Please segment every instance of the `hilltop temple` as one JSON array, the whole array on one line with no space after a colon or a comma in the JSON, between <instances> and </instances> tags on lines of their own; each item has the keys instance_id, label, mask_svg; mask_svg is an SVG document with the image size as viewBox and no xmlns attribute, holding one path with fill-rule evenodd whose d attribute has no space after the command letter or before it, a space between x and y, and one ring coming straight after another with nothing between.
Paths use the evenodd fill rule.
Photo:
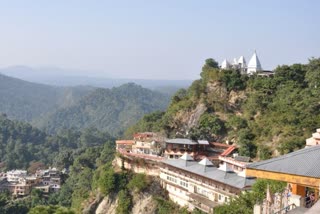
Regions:
<instances>
[{"instance_id":1,"label":"hilltop temple","mask_svg":"<svg viewBox=\"0 0 320 214\"><path fill-rule=\"evenodd\" d=\"M231 63L226 59L225 58L221 64L221 69L239 69L241 73L241 74L245 74L252 75L256 73L261 73L265 72L262 68L260 61L257 55L256 50L253 55L250 59L248 64L246 64L246 60L245 60L244 56L239 56L241 57L237 60L235 57L234 59L232 63Z\"/></svg>"}]
</instances>

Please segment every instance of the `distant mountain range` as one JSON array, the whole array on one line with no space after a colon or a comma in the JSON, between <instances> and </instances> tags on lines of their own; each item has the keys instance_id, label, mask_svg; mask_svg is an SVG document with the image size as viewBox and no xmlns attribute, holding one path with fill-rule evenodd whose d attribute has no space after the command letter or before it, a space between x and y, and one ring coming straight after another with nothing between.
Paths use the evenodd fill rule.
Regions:
<instances>
[{"instance_id":1,"label":"distant mountain range","mask_svg":"<svg viewBox=\"0 0 320 214\"><path fill-rule=\"evenodd\" d=\"M61 108L49 114L45 117L40 118L34 123L37 127L44 128L50 133L54 133L65 128L75 128L80 129L94 127L104 131L107 131L115 136L121 134L127 128L135 123L146 114L158 110L164 111L169 103L170 97L160 93L142 87L133 83L129 83L121 86L108 89L99 88L84 96L80 100L74 104L65 108Z\"/></svg>"},{"instance_id":2,"label":"distant mountain range","mask_svg":"<svg viewBox=\"0 0 320 214\"><path fill-rule=\"evenodd\" d=\"M88 127L95 127L116 134L121 133L124 129L138 121L144 114L159 110L165 110L170 100L170 96L162 93L147 89L133 83L124 84L124 85L110 89L97 88L89 86L64 87L52 86L37 83L33 83L15 78L10 77L0 74L0 113L6 114L10 118L18 120L27 121L51 133L58 131L64 128L76 128L80 129Z\"/></svg>"},{"instance_id":3,"label":"distant mountain range","mask_svg":"<svg viewBox=\"0 0 320 214\"><path fill-rule=\"evenodd\" d=\"M161 92L172 94L176 91L181 88L186 88L190 86L193 80L157 80L135 79L122 79L110 77L111 78L101 77L90 77L86 74L90 73L87 71L83 71L67 70L56 67L51 67L33 68L25 66L13 66L9 67L0 69L0 73L13 77L32 82L45 84L57 86L67 86L90 85L88 86L107 88L117 87L126 83L132 82L142 86L142 87L160 91Z\"/></svg>"},{"instance_id":4,"label":"distant mountain range","mask_svg":"<svg viewBox=\"0 0 320 214\"><path fill-rule=\"evenodd\" d=\"M42 84L33 83L3 75L0 75L0 112L7 114L10 118L20 120L31 122L34 118L41 117L48 112L54 111L55 109L68 106L73 104L78 101L78 99L89 92L94 88L85 86L71 87L60 87L50 86Z\"/></svg>"}]
</instances>

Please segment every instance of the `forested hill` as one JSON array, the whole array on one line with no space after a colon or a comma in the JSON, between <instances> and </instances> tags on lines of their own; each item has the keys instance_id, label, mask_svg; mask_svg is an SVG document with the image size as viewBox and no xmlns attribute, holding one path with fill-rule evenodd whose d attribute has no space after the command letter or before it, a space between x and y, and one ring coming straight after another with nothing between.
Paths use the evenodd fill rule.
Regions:
<instances>
[{"instance_id":1,"label":"forested hill","mask_svg":"<svg viewBox=\"0 0 320 214\"><path fill-rule=\"evenodd\" d=\"M34 83L29 82L14 78L3 75L0 74L0 113L7 114L10 118L19 120L28 121L30 122L36 118L40 117L47 113L52 111L59 107L63 106L67 106L72 104L82 96L88 92L93 89L90 87L74 87L70 88L56 87Z\"/></svg>"},{"instance_id":2,"label":"forested hill","mask_svg":"<svg viewBox=\"0 0 320 214\"><path fill-rule=\"evenodd\" d=\"M212 59L208 59L202 69L201 79L197 80L186 90L180 90L174 95L166 112L159 112L147 115L135 125L129 128L126 132L127 138L135 131L155 131L164 132L167 136L174 137L205 138L212 141L227 141L240 145L240 154L265 159L280 153L286 153L305 146L305 139L320 126L320 59L312 58L308 64L283 65L276 68L274 75L270 77L254 75L250 76L241 75L238 70L220 70L217 63Z\"/></svg>"},{"instance_id":3,"label":"forested hill","mask_svg":"<svg viewBox=\"0 0 320 214\"><path fill-rule=\"evenodd\" d=\"M73 158L80 154L83 150L83 149L102 145L108 141L114 139L107 133L101 132L93 128L84 130L81 132L74 130L64 130L56 135L49 135L42 131L31 126L30 124L18 121L9 120L5 115L0 115L0 172L4 169L20 169L18 168L26 169L35 163L58 167L61 168L68 167L72 164Z\"/></svg>"},{"instance_id":4,"label":"forested hill","mask_svg":"<svg viewBox=\"0 0 320 214\"><path fill-rule=\"evenodd\" d=\"M80 129L88 127L96 127L101 130L105 130L114 135L116 135L138 121L145 114L153 112L157 110L165 110L169 102L169 96L144 88L133 83L129 83L121 86L110 89L97 89L82 98L73 105L62 109L59 109L47 117L43 118L35 124L39 127L46 128L49 133L52 133L64 128L70 128L72 127Z\"/></svg>"}]
</instances>

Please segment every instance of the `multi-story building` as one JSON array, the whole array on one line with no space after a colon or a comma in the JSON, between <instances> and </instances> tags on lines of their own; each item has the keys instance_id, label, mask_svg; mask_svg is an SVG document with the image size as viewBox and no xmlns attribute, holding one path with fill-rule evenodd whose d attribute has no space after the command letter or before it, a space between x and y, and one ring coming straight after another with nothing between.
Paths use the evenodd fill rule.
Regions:
<instances>
[{"instance_id":1,"label":"multi-story building","mask_svg":"<svg viewBox=\"0 0 320 214\"><path fill-rule=\"evenodd\" d=\"M6 179L3 180L0 185L0 191L9 191L12 195L16 197L29 195L31 191L32 187L40 183L40 179L36 177L30 176L26 176L24 177L19 177L19 179L14 181L9 181Z\"/></svg>"},{"instance_id":2,"label":"multi-story building","mask_svg":"<svg viewBox=\"0 0 320 214\"><path fill-rule=\"evenodd\" d=\"M142 133L138 133L134 134L134 139L135 143L132 146L132 153L141 154L151 155L156 156L160 156L162 151L164 147L164 142L163 144L162 138L158 137L157 134L156 134L152 132L146 132Z\"/></svg>"},{"instance_id":3,"label":"multi-story building","mask_svg":"<svg viewBox=\"0 0 320 214\"><path fill-rule=\"evenodd\" d=\"M162 166L160 166L160 177L162 186L168 191L170 199L182 206L187 206L189 210L197 208L206 212L212 212L213 208L230 200L230 198L239 194L243 191L249 189L256 179L238 175L236 172L229 170L222 170L216 167L206 158L199 162L193 160L190 154L184 152L183 156L178 159L167 159L162 161Z\"/></svg>"},{"instance_id":4,"label":"multi-story building","mask_svg":"<svg viewBox=\"0 0 320 214\"><path fill-rule=\"evenodd\" d=\"M55 192L61 189L61 183L60 172L55 168L48 168L50 169L42 170L38 170L36 173L37 177L40 177L41 179L41 183L36 188L43 190L45 192Z\"/></svg>"},{"instance_id":5,"label":"multi-story building","mask_svg":"<svg viewBox=\"0 0 320 214\"><path fill-rule=\"evenodd\" d=\"M165 141L166 145L165 151L164 153L164 157L170 159L177 159L181 157L184 153L188 153L191 156L195 158L199 155L207 156L208 149L210 146L209 142L205 140L198 140L198 141L182 138L176 138L174 139L169 139Z\"/></svg>"},{"instance_id":6,"label":"multi-story building","mask_svg":"<svg viewBox=\"0 0 320 214\"><path fill-rule=\"evenodd\" d=\"M151 132L145 132L141 133L137 133L133 135L133 140L117 140L116 143L116 148L118 152L123 153L129 153L133 156L135 154L139 156L142 155L157 156L161 156L162 152L164 148L164 139L160 137L155 133Z\"/></svg>"},{"instance_id":7,"label":"multi-story building","mask_svg":"<svg viewBox=\"0 0 320 214\"><path fill-rule=\"evenodd\" d=\"M26 196L30 194L33 187L34 188L39 189L45 193L54 192L59 191L61 184L60 172L56 168L51 168L46 170L38 170L35 175L28 176L26 171L22 170L18 170L8 171L5 176L2 177L0 183L0 192L9 191L13 196L17 197L21 197Z\"/></svg>"},{"instance_id":8,"label":"multi-story building","mask_svg":"<svg viewBox=\"0 0 320 214\"><path fill-rule=\"evenodd\" d=\"M8 182L18 182L21 177L23 177L27 176L27 171L25 170L13 170L6 172L6 177Z\"/></svg>"},{"instance_id":9,"label":"multi-story building","mask_svg":"<svg viewBox=\"0 0 320 214\"><path fill-rule=\"evenodd\" d=\"M117 140L116 143L116 150L119 152L132 152L132 145L136 142L133 140Z\"/></svg>"}]
</instances>

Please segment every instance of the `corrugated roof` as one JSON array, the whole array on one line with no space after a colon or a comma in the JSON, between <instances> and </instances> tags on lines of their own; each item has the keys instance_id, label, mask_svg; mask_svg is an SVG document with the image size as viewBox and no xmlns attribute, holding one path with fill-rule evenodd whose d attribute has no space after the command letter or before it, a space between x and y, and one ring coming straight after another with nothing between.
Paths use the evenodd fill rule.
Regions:
<instances>
[{"instance_id":1,"label":"corrugated roof","mask_svg":"<svg viewBox=\"0 0 320 214\"><path fill-rule=\"evenodd\" d=\"M116 144L134 144L135 141L133 140L118 140L117 139Z\"/></svg>"},{"instance_id":2,"label":"corrugated roof","mask_svg":"<svg viewBox=\"0 0 320 214\"><path fill-rule=\"evenodd\" d=\"M220 155L223 156L228 156L231 152L235 150L237 148L234 146L232 146L228 148Z\"/></svg>"},{"instance_id":3,"label":"corrugated roof","mask_svg":"<svg viewBox=\"0 0 320 214\"><path fill-rule=\"evenodd\" d=\"M320 145L315 146L303 149L275 158L259 162L254 163L247 165L247 168L262 170L283 173L288 174L299 175L303 176L320 178L320 169L319 165L320 161Z\"/></svg>"},{"instance_id":4,"label":"corrugated roof","mask_svg":"<svg viewBox=\"0 0 320 214\"><path fill-rule=\"evenodd\" d=\"M255 179L242 177L233 172L226 172L218 169L218 168L211 166L204 166L195 161L189 161L188 160L187 165L185 160L179 159L167 159L162 161L163 163L180 169L189 172L205 177L209 179L213 180L241 189L252 186L252 185L255 181Z\"/></svg>"},{"instance_id":5,"label":"corrugated roof","mask_svg":"<svg viewBox=\"0 0 320 214\"><path fill-rule=\"evenodd\" d=\"M244 156L237 156L233 158L237 161L244 162L249 162L250 161L250 157Z\"/></svg>"},{"instance_id":6,"label":"corrugated roof","mask_svg":"<svg viewBox=\"0 0 320 214\"><path fill-rule=\"evenodd\" d=\"M209 145L209 142L206 140L198 140L198 143L201 145Z\"/></svg>"},{"instance_id":7,"label":"corrugated roof","mask_svg":"<svg viewBox=\"0 0 320 214\"><path fill-rule=\"evenodd\" d=\"M166 140L166 143L180 144L193 145L197 145L198 143L198 142L190 140L191 139L180 138L176 138L174 139L170 139Z\"/></svg>"}]
</instances>

